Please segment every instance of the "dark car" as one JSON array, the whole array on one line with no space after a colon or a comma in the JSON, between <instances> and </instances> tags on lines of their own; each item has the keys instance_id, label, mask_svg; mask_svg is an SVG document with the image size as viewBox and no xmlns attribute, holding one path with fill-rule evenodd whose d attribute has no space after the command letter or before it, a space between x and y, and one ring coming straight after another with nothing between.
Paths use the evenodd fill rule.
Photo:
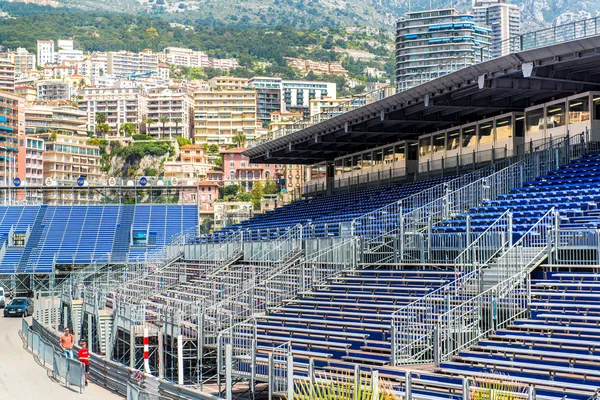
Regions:
<instances>
[{"instance_id":1,"label":"dark car","mask_svg":"<svg viewBox=\"0 0 600 400\"><path fill-rule=\"evenodd\" d=\"M33 314L33 301L28 298L14 298L4 309L4 317L14 316L25 317Z\"/></svg>"}]
</instances>

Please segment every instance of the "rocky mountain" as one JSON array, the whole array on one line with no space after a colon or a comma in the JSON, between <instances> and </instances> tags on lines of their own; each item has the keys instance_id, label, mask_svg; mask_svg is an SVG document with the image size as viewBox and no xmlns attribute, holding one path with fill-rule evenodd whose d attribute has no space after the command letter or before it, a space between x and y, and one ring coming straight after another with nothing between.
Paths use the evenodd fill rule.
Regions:
<instances>
[{"instance_id":1,"label":"rocky mountain","mask_svg":"<svg viewBox=\"0 0 600 400\"><path fill-rule=\"evenodd\" d=\"M462 10L471 6L471 0L272 0L107 0L100 2L93 0L5 0L12 2L23 2L92 10L114 11L155 15L173 21L191 24L200 23L205 24L260 25L264 26L285 25L300 27L313 27L342 25L384 27L392 29L397 18L410 9L419 10L452 6ZM600 0L511 0L522 9L524 32L599 15L600 11Z\"/></svg>"}]
</instances>

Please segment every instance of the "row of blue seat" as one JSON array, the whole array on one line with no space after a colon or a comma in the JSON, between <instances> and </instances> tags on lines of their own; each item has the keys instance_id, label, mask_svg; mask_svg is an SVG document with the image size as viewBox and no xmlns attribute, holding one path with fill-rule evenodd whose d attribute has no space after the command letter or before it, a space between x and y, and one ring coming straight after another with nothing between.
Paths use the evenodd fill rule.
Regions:
<instances>
[{"instance_id":1,"label":"row of blue seat","mask_svg":"<svg viewBox=\"0 0 600 400\"><path fill-rule=\"evenodd\" d=\"M124 253L122 261L129 256L133 257L145 254L149 249L168 244L173 236L198 226L198 213L197 206L191 205L104 205L82 206L44 206L8 206L0 207L0 245L5 245L5 252L0 262L0 273L7 274L18 272L25 273L51 273L55 264L71 264L84 265L92 262L111 258L114 251ZM149 240L147 245L139 247L131 246L131 233L133 229L144 232ZM29 231L28 239L24 246L12 243L9 234L24 234ZM135 215L131 218L129 210Z\"/></svg>"}]
</instances>

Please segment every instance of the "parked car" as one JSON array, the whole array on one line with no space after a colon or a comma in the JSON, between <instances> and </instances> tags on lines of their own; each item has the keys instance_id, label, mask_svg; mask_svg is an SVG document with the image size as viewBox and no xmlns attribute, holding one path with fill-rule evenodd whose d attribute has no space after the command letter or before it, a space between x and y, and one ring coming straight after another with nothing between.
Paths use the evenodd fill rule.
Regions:
<instances>
[{"instance_id":1,"label":"parked car","mask_svg":"<svg viewBox=\"0 0 600 400\"><path fill-rule=\"evenodd\" d=\"M16 298L11 301L4 309L4 317L14 316L25 317L33 314L33 301L32 299L20 297L21 298Z\"/></svg>"},{"instance_id":2,"label":"parked car","mask_svg":"<svg viewBox=\"0 0 600 400\"><path fill-rule=\"evenodd\" d=\"M6 304L5 295L4 289L0 287L0 308L4 308Z\"/></svg>"}]
</instances>

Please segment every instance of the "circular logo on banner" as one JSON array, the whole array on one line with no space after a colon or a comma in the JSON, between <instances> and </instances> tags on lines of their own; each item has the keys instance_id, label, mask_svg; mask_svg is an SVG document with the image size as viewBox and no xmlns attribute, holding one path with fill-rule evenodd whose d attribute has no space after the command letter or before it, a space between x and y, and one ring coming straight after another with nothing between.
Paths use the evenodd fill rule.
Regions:
<instances>
[{"instance_id":1,"label":"circular logo on banner","mask_svg":"<svg viewBox=\"0 0 600 400\"><path fill-rule=\"evenodd\" d=\"M110 177L108 181L108 184L111 186L115 186L116 184L116 178L112 177Z\"/></svg>"},{"instance_id":2,"label":"circular logo on banner","mask_svg":"<svg viewBox=\"0 0 600 400\"><path fill-rule=\"evenodd\" d=\"M139 181L140 185L142 186L146 186L148 182L147 178L145 177L141 177Z\"/></svg>"},{"instance_id":3,"label":"circular logo on banner","mask_svg":"<svg viewBox=\"0 0 600 400\"><path fill-rule=\"evenodd\" d=\"M171 180L171 185L176 186L178 185L178 179L175 177L174 176Z\"/></svg>"},{"instance_id":4,"label":"circular logo on banner","mask_svg":"<svg viewBox=\"0 0 600 400\"><path fill-rule=\"evenodd\" d=\"M52 178L48 177L49 178L46 178L45 182L47 186L51 186L53 185L53 181Z\"/></svg>"},{"instance_id":5,"label":"circular logo on banner","mask_svg":"<svg viewBox=\"0 0 600 400\"><path fill-rule=\"evenodd\" d=\"M77 184L80 188L81 187L83 186L85 182L85 178L83 177L79 177L77 180Z\"/></svg>"},{"instance_id":6,"label":"circular logo on banner","mask_svg":"<svg viewBox=\"0 0 600 400\"><path fill-rule=\"evenodd\" d=\"M21 184L21 179L17 177L15 178L14 178L13 182L15 187L19 187Z\"/></svg>"}]
</instances>

